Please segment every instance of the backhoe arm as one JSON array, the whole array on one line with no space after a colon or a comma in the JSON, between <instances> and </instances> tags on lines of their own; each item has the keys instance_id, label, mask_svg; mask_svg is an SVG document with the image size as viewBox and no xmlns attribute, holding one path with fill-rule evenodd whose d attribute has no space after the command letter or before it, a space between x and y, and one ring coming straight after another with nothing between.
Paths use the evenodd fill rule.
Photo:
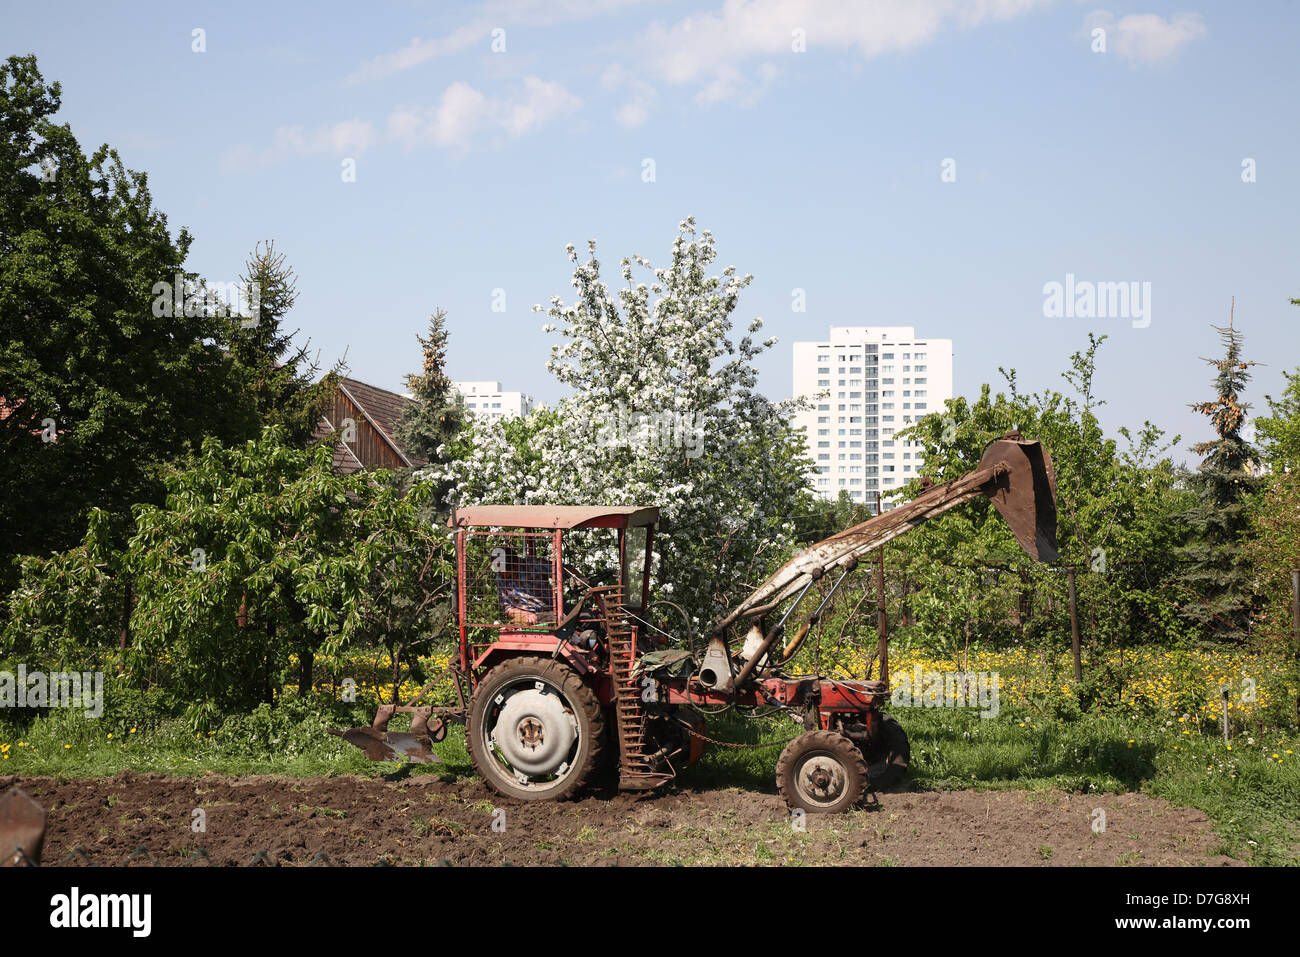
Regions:
<instances>
[{"instance_id":1,"label":"backhoe arm","mask_svg":"<svg viewBox=\"0 0 1300 957\"><path fill-rule=\"evenodd\" d=\"M1039 442L1022 440L1018 433L1012 433L989 444L977 468L956 480L929 488L914 499L813 545L782 566L713 628L715 636L740 622L762 618L828 572L855 560L929 520L980 496L990 498L1026 552L1037 560L1048 562L1057 560L1056 537L1055 477L1051 459ZM764 641L764 650L773 642Z\"/></svg>"}]
</instances>

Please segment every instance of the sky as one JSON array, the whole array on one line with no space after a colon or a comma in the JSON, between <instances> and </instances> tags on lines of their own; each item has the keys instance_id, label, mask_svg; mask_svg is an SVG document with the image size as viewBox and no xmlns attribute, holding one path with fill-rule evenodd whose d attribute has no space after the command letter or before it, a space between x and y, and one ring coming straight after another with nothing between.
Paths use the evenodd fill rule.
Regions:
<instances>
[{"instance_id":1,"label":"sky","mask_svg":"<svg viewBox=\"0 0 1300 957\"><path fill-rule=\"evenodd\" d=\"M544 367L555 335L531 306L573 293L565 245L593 239L614 288L619 260L634 253L666 266L679 221L690 215L715 235L722 265L755 276L733 316L737 339L754 316L779 343L759 360L761 390L776 400L791 392L791 342L826 337L829 325L912 325L920 336L954 340L954 392L970 397L1014 367L1022 390L1069 389L1061 374L1090 331L1106 335L1095 386L1107 432L1149 421L1182 438L1176 458L1211 431L1188 404L1213 397L1211 367L1232 300L1254 376L1245 398L1259 414L1300 363L1300 292L1299 6L1293 3L1098 3L1064 0L720 0L696 4L603 0L496 0L484 3L0 3L0 55L35 53L46 80L62 83L62 113L87 153L106 142L142 171L171 228L194 234L188 266L210 281L236 281L255 242L272 238L298 274L299 300L289 319L327 364L344 355L351 376L396 391L421 362L417 340L434 308L447 309L452 378L493 380L551 402L564 393ZM1142 314L1051 314L1049 284L1136 283Z\"/></svg>"}]
</instances>

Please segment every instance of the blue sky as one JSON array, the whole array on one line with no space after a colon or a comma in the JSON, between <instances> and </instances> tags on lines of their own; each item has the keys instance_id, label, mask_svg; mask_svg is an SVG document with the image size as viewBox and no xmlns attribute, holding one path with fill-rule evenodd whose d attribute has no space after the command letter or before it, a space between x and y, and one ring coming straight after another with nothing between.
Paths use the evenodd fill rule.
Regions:
<instances>
[{"instance_id":1,"label":"blue sky","mask_svg":"<svg viewBox=\"0 0 1300 957\"><path fill-rule=\"evenodd\" d=\"M692 4L589 0L435 3L32 4L3 0L0 53L36 53L46 79L63 83L63 115L87 151L104 141L119 148L128 166L147 171L157 206L196 236L189 265L210 280L234 280L255 241L272 237L300 275L294 321L329 360L345 353L353 376L392 389L420 362L414 337L437 305L448 309L454 378L493 379L551 401L562 393L544 368L551 341L531 305L571 293L564 244L595 238L614 285L621 256L637 253L664 264L679 221L689 214L717 236L721 260L755 276L735 316L738 333L756 315L781 342L761 361L763 390L776 399L790 392L792 340L822 338L831 324L904 324L955 342L955 390L970 397L1004 365L1018 368L1023 389L1066 386L1059 376L1090 330L1108 334L1097 383L1107 429L1149 420L1194 442L1209 429L1186 405L1211 396L1209 367L1233 295L1248 358L1262 361L1247 398L1260 410L1300 359L1298 203L1300 12L1293 3L1140 3L773 0ZM1083 281L1151 283L1150 321L1045 317L1043 286L1070 274ZM792 289L806 290L807 312L792 311ZM342 181L345 159L355 159L356 182ZM942 179L944 160L955 160L956 182ZM492 311L495 289L505 290L505 312ZM1255 182L1243 182L1243 160L1254 160ZM642 180L644 160L654 160L654 182Z\"/></svg>"}]
</instances>

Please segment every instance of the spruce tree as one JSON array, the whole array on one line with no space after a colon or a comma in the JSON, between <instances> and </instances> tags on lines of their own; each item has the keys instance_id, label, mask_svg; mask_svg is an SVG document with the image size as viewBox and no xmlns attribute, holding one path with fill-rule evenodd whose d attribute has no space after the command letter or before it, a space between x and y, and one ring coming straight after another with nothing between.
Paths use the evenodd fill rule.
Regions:
<instances>
[{"instance_id":1,"label":"spruce tree","mask_svg":"<svg viewBox=\"0 0 1300 957\"><path fill-rule=\"evenodd\" d=\"M1243 640L1247 635L1255 602L1252 586L1253 573L1242 547L1249 529L1248 496L1258 488L1257 453L1241 434L1249 407L1238 398L1250 378L1249 368L1256 363L1241 360L1243 336L1234 328L1230 312L1229 327L1215 327L1226 349L1222 359L1204 359L1216 369L1214 400L1191 404L1191 408L1209 418L1217 437L1193 446L1192 451L1204 457L1196 473L1189 477L1189 486L1197 493L1198 506L1178 516L1189 527L1190 543L1178 552L1188 564L1181 579L1193 594L1183 611L1207 627L1212 634L1222 639Z\"/></svg>"},{"instance_id":2,"label":"spruce tree","mask_svg":"<svg viewBox=\"0 0 1300 957\"><path fill-rule=\"evenodd\" d=\"M241 280L247 297L257 306L251 318L233 317L230 350L243 379L245 390L255 410L256 422L250 424L250 439L267 426L282 426L289 444L304 448L309 442L336 388L344 364L340 360L319 382L320 362L308 358L309 342L299 347L294 341L299 331L285 332L283 322L297 299L296 276L283 253L276 252L273 241L259 242L249 256Z\"/></svg>"},{"instance_id":3,"label":"spruce tree","mask_svg":"<svg viewBox=\"0 0 1300 957\"><path fill-rule=\"evenodd\" d=\"M445 325L446 312L440 308L430 317L428 336L415 336L421 345L423 356L421 373L406 376L406 383L416 402L406 409L395 431L395 437L409 455L427 460L432 463L445 462L449 455L438 450L454 439L461 429L465 416L464 402L446 374L446 353L448 334Z\"/></svg>"}]
</instances>

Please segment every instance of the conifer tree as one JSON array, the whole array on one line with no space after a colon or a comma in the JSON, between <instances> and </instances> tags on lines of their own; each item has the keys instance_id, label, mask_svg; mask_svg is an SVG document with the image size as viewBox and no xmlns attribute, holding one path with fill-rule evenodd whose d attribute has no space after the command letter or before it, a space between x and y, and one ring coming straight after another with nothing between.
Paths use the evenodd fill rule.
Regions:
<instances>
[{"instance_id":1,"label":"conifer tree","mask_svg":"<svg viewBox=\"0 0 1300 957\"><path fill-rule=\"evenodd\" d=\"M406 385L416 400L414 405L408 407L396 429L395 437L408 454L433 462L446 462L450 456L438 451L457 436L464 421L465 409L463 401L446 374L446 353L448 334L445 325L446 312L440 308L430 317L427 337L416 334L423 352L422 373L406 376Z\"/></svg>"},{"instance_id":2,"label":"conifer tree","mask_svg":"<svg viewBox=\"0 0 1300 957\"><path fill-rule=\"evenodd\" d=\"M269 426L281 426L290 445L304 448L310 441L321 415L329 402L343 368L341 359L319 382L320 366L318 360L308 358L309 342L299 346L294 341L300 331L286 332L282 323L297 299L296 276L283 254L276 251L273 241L259 242L246 260L245 273L241 278L247 300L254 306L254 316L232 318L231 351L258 420L249 429L252 438Z\"/></svg>"},{"instance_id":3,"label":"conifer tree","mask_svg":"<svg viewBox=\"0 0 1300 957\"><path fill-rule=\"evenodd\" d=\"M1242 547L1249 530L1248 496L1258 489L1257 453L1241 434L1249 406L1238 398L1250 378L1249 368L1257 363L1242 360L1242 334L1234 328L1231 313L1229 327L1216 327L1225 348L1223 359L1204 359L1215 368L1216 398L1190 406L1210 419L1217 437L1193 446L1192 451L1204 457L1196 473L1189 477L1189 486L1197 493L1198 505L1177 517L1188 523L1191 542L1178 552L1188 564L1181 578L1193 594L1183 611L1206 626L1216 637L1242 641L1248 632L1255 601L1252 585L1253 572Z\"/></svg>"}]
</instances>

